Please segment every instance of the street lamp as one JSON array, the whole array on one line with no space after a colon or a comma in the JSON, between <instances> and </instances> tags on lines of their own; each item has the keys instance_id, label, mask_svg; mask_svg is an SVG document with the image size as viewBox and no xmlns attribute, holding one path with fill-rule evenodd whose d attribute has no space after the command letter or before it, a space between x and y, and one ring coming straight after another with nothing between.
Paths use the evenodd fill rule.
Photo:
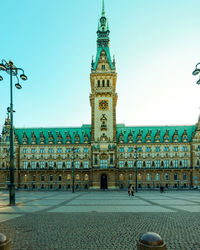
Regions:
<instances>
[{"instance_id":1,"label":"street lamp","mask_svg":"<svg viewBox=\"0 0 200 250\"><path fill-rule=\"evenodd\" d=\"M194 75L198 75L200 72L200 68L198 67L200 64L200 63L197 63L195 67L195 70L191 73ZM199 85L200 83L200 77L199 80L195 83Z\"/></svg>"},{"instance_id":2,"label":"street lamp","mask_svg":"<svg viewBox=\"0 0 200 250\"><path fill-rule=\"evenodd\" d=\"M15 85L15 86L17 89L21 89L22 88L20 84L19 83L18 72L21 71L22 73L19 77L23 80L27 80L27 76L24 74L24 70L22 68L18 68L14 65L12 61L7 62L4 58L0 64L0 71L4 71L10 75L10 105L9 109L10 115L10 176L9 195L9 201L10 206L14 206L15 204L15 189L14 170L14 152L13 133L13 111L14 113L13 106L13 84L12 80L13 76L15 76L17 80L17 82ZM0 76L0 81L4 79L2 78L4 77Z\"/></svg>"},{"instance_id":3,"label":"street lamp","mask_svg":"<svg viewBox=\"0 0 200 250\"><path fill-rule=\"evenodd\" d=\"M135 160L136 158L135 167L136 167L135 170L135 181L136 185L135 183L136 192L138 192L138 188L137 179L138 181L137 176L137 169L138 155L137 153L138 149L136 145L135 150Z\"/></svg>"},{"instance_id":4,"label":"street lamp","mask_svg":"<svg viewBox=\"0 0 200 250\"><path fill-rule=\"evenodd\" d=\"M72 149L73 153L72 160L72 192L73 194L75 190L74 185L74 146Z\"/></svg>"}]
</instances>

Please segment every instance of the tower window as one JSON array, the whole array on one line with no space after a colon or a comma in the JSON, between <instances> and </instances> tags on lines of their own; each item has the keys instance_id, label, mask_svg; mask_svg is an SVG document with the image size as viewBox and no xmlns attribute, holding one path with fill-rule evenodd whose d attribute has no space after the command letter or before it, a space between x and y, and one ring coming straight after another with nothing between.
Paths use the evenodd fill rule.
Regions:
<instances>
[{"instance_id":1,"label":"tower window","mask_svg":"<svg viewBox=\"0 0 200 250\"><path fill-rule=\"evenodd\" d=\"M105 65L102 65L102 70L105 70Z\"/></svg>"},{"instance_id":2,"label":"tower window","mask_svg":"<svg viewBox=\"0 0 200 250\"><path fill-rule=\"evenodd\" d=\"M105 81L103 79L102 83L102 87L105 87Z\"/></svg>"},{"instance_id":3,"label":"tower window","mask_svg":"<svg viewBox=\"0 0 200 250\"><path fill-rule=\"evenodd\" d=\"M107 80L107 87L109 87L109 80Z\"/></svg>"},{"instance_id":4,"label":"tower window","mask_svg":"<svg viewBox=\"0 0 200 250\"><path fill-rule=\"evenodd\" d=\"M98 80L98 87L100 87L100 80Z\"/></svg>"}]
</instances>

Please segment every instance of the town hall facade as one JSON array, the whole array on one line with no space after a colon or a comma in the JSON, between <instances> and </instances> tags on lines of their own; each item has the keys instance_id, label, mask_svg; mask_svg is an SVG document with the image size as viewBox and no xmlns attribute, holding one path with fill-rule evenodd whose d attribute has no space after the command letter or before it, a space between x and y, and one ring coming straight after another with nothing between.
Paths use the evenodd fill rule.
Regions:
<instances>
[{"instance_id":1,"label":"town hall facade","mask_svg":"<svg viewBox=\"0 0 200 250\"><path fill-rule=\"evenodd\" d=\"M60 128L14 128L15 188L34 190L72 190L73 178L77 189L106 189L113 190L125 188L131 183L135 186L137 181L138 189L154 189L163 186L167 188L186 189L200 186L200 118L194 126L172 126L128 127L123 124L116 124L116 109L118 96L116 92L117 76L115 60L111 58L110 51L109 29L103 3L102 14L98 24L97 39L97 50L96 59L92 60L90 77L91 91L90 95L91 115L91 125L83 125L82 127ZM9 181L9 147L10 119L8 115L3 128L0 143L0 188L7 188Z\"/></svg>"}]
</instances>

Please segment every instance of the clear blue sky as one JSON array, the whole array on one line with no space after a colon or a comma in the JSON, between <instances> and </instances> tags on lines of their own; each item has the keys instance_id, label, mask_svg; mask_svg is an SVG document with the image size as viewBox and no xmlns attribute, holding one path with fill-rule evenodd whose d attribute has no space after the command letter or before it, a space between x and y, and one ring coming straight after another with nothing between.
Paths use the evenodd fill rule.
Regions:
<instances>
[{"instance_id":1,"label":"clear blue sky","mask_svg":"<svg viewBox=\"0 0 200 250\"><path fill-rule=\"evenodd\" d=\"M128 125L178 125L195 124L198 118L200 103L200 86L196 85L197 77L192 76L192 72L196 64L200 59L200 19L199 15L200 7L199 0L105 0L105 8L109 23L111 44L111 55L115 54L118 77L117 86L118 99L117 108L117 123L124 123ZM23 87L21 91L14 89L14 108L16 112L14 116L14 123L16 127L63 127L78 126L91 123L91 110L89 101L90 85L89 75L92 55L96 56L96 34L98 19L101 13L102 0L37 0L33 1L23 0L1 1L0 10L1 19L0 40L0 59L13 60L16 66L24 68L29 80L21 83ZM3 73L4 81L0 82L0 126L3 125L6 115L6 110L9 105L9 76Z\"/></svg>"}]
</instances>

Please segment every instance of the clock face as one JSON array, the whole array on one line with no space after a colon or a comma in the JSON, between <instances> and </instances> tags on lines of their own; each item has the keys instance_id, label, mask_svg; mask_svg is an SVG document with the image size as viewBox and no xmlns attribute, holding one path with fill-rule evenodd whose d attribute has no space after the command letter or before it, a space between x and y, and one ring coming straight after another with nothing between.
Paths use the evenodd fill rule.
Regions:
<instances>
[{"instance_id":1,"label":"clock face","mask_svg":"<svg viewBox=\"0 0 200 250\"><path fill-rule=\"evenodd\" d=\"M99 109L102 110L108 110L108 101L104 100L100 100L99 103Z\"/></svg>"}]
</instances>

